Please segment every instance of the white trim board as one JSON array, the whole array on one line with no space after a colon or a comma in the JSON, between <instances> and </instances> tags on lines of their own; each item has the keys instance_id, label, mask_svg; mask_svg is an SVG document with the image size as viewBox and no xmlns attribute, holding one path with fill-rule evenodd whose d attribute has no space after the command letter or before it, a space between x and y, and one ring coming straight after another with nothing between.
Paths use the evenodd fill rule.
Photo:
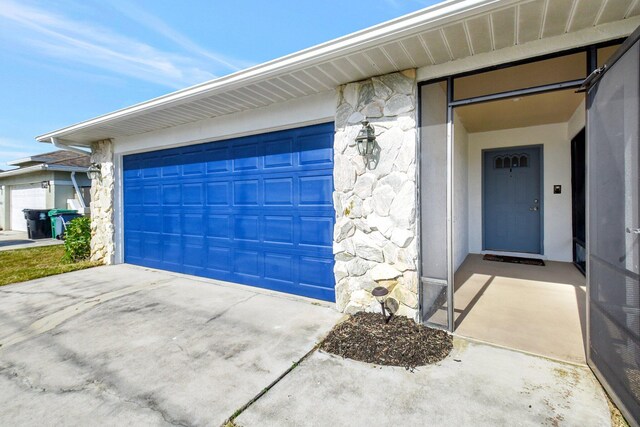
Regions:
<instances>
[{"instance_id":1,"label":"white trim board","mask_svg":"<svg viewBox=\"0 0 640 427\"><path fill-rule=\"evenodd\" d=\"M295 99L261 108L209 119L133 136L114 139L114 154L129 154L201 143L219 141L248 135L265 133L327 122L335 120L337 96L334 90L315 95Z\"/></svg>"}]
</instances>

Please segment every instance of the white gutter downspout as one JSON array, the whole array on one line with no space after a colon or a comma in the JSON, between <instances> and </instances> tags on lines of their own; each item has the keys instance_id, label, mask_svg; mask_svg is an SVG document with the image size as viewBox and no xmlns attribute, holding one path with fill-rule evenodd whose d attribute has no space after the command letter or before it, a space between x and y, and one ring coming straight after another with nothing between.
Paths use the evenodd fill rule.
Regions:
<instances>
[{"instance_id":1,"label":"white gutter downspout","mask_svg":"<svg viewBox=\"0 0 640 427\"><path fill-rule=\"evenodd\" d=\"M71 180L74 187L79 200L80 204L83 209L83 215L86 208L86 204L83 196L80 190L76 180L75 177L76 172L72 170L71 175Z\"/></svg>"},{"instance_id":2,"label":"white gutter downspout","mask_svg":"<svg viewBox=\"0 0 640 427\"><path fill-rule=\"evenodd\" d=\"M85 155L90 155L91 153L76 147L71 146L64 144L59 141L55 137L51 137L50 140L52 144L56 147L60 149L77 153ZM79 187L75 178L75 171L71 171L71 180L77 195L82 208L83 208L83 215L86 208L86 204L83 196L80 191Z\"/></svg>"},{"instance_id":3,"label":"white gutter downspout","mask_svg":"<svg viewBox=\"0 0 640 427\"><path fill-rule=\"evenodd\" d=\"M54 146L63 150L69 151L85 155L91 155L90 151L86 151L79 148L68 145L65 144L59 141L58 141L56 137L50 137L50 141Z\"/></svg>"}]
</instances>

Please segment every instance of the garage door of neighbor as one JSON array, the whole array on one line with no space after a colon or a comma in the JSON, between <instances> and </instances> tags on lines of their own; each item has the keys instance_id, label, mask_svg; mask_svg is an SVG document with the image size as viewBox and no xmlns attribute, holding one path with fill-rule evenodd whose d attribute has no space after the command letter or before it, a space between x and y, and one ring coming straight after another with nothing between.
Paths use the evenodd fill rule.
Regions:
<instances>
[{"instance_id":1,"label":"garage door of neighbor","mask_svg":"<svg viewBox=\"0 0 640 427\"><path fill-rule=\"evenodd\" d=\"M27 231L26 221L24 218L23 209L46 209L46 198L48 190L41 187L40 183L32 185L28 185L12 186L10 192L10 224L11 230L22 231Z\"/></svg>"},{"instance_id":2,"label":"garage door of neighbor","mask_svg":"<svg viewBox=\"0 0 640 427\"><path fill-rule=\"evenodd\" d=\"M128 263L244 284L326 300L334 301L334 285L332 243L335 212L332 203L333 179L333 123L318 125L216 142L125 156L123 160L124 260Z\"/></svg>"}]
</instances>

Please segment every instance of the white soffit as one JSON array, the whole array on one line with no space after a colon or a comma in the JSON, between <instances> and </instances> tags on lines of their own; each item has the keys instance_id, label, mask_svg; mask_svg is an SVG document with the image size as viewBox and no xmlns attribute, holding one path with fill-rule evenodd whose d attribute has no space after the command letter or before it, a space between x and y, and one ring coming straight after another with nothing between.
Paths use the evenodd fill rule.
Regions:
<instances>
[{"instance_id":1,"label":"white soffit","mask_svg":"<svg viewBox=\"0 0 640 427\"><path fill-rule=\"evenodd\" d=\"M520 49L526 52L528 45L537 46L547 39L591 29L589 37L577 37L573 44L582 45L628 35L640 21L640 0L450 0L382 24L251 68L39 136L37 140L47 143L52 136L75 145L88 145L91 141L134 135L205 119L263 107L288 100L335 89L339 85L382 74L413 68L440 68L457 61L489 56L504 49ZM532 48L531 57L537 51Z\"/></svg>"}]
</instances>

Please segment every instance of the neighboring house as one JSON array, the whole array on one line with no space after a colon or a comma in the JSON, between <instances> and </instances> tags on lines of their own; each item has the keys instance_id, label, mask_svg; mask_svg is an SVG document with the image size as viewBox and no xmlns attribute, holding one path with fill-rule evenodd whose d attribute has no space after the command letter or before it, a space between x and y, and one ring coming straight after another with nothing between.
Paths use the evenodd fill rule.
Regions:
<instances>
[{"instance_id":1,"label":"neighboring house","mask_svg":"<svg viewBox=\"0 0 640 427\"><path fill-rule=\"evenodd\" d=\"M518 255L567 262L557 268L588 268L588 294L576 306L588 307L587 360L631 420L640 418L638 265L638 31L633 35L619 62L615 53L640 24L640 2L603 0L452 0L279 59L49 133L36 139L74 150L91 149L92 159L102 170L92 189L92 258L107 263L129 263L272 289L336 302L337 308L348 313L379 308L369 291L380 283L401 303L399 314L454 331L460 314L455 303L457 270L469 277L493 277L459 267L478 254ZM362 157L355 141L367 117L377 135L372 156ZM500 307L507 299L494 301L487 315L497 330L509 324ZM587 95L576 92L590 73L607 62L609 67L590 82L596 85ZM554 301L548 292L532 311L545 318ZM467 304L474 305L490 284L490 279ZM544 286L564 286L561 274ZM536 280L524 267L517 274Z\"/></svg>"},{"instance_id":2,"label":"neighboring house","mask_svg":"<svg viewBox=\"0 0 640 427\"><path fill-rule=\"evenodd\" d=\"M14 169L0 172L0 229L22 231L26 231L26 222L23 215L22 209L76 209L80 212L84 212L83 203L89 204L90 187L91 183L86 174L89 163L89 156L62 150L58 150L8 162ZM81 196L77 192L73 184L74 179Z\"/></svg>"}]
</instances>

